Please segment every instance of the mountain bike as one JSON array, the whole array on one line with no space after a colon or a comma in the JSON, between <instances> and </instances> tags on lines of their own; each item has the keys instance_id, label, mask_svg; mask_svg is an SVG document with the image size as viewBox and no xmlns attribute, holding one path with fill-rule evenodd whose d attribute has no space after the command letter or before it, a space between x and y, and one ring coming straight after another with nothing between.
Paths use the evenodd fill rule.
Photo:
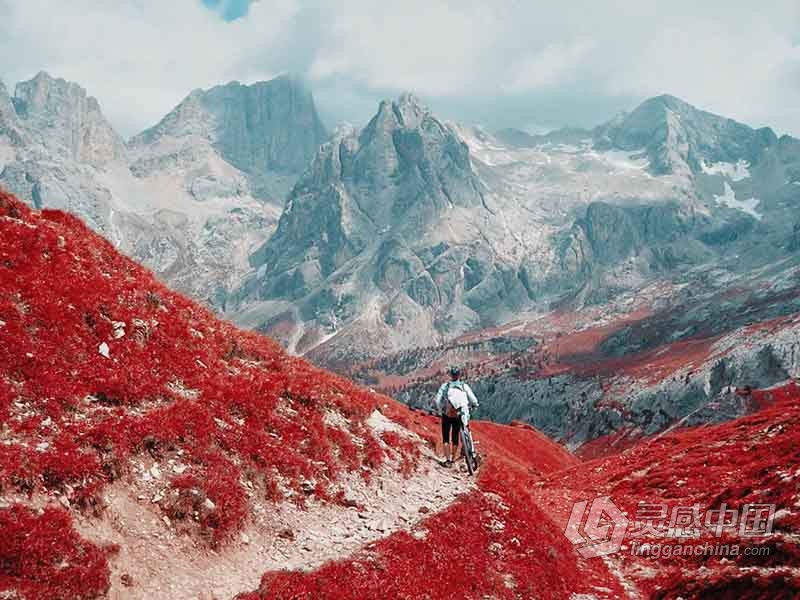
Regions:
<instances>
[{"instance_id":1,"label":"mountain bike","mask_svg":"<svg viewBox=\"0 0 800 600\"><path fill-rule=\"evenodd\" d=\"M474 472L477 470L479 463L478 455L477 455L468 420L465 423L462 417L462 427L460 432L462 453L466 463L469 474L474 476Z\"/></svg>"}]
</instances>

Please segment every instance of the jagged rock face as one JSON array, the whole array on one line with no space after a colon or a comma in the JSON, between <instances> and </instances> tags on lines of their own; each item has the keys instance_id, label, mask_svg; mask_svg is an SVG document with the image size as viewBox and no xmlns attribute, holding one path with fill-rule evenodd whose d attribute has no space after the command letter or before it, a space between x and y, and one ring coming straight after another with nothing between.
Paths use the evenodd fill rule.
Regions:
<instances>
[{"instance_id":1,"label":"jagged rock face","mask_svg":"<svg viewBox=\"0 0 800 600\"><path fill-rule=\"evenodd\" d=\"M475 212L485 213L485 188L472 168L468 147L451 128L437 119L411 95L405 95L395 102L382 102L370 123L361 132L345 132L321 147L313 163L291 193L275 234L251 259L259 273L242 292L243 305L251 299L296 302L300 315L311 316L310 328L342 323L344 316L375 312L369 326L388 331L387 339L400 330L418 328L421 336L428 337L441 330L459 330L479 322L479 312L496 309L505 302L504 297L490 297L497 287L507 287L500 277L493 281L495 264L480 257L488 250L474 242L479 233L471 229Z\"/></svg>"},{"instance_id":2,"label":"jagged rock face","mask_svg":"<svg viewBox=\"0 0 800 600\"><path fill-rule=\"evenodd\" d=\"M674 202L660 205L617 206L601 202L593 202L588 206L585 216L577 220L561 252L561 261L565 272L575 275L577 283L604 267L612 267L630 259L640 260L642 269L649 271L668 271L677 267L698 264L713 257L713 253L699 238L708 219Z\"/></svg>"},{"instance_id":3,"label":"jagged rock face","mask_svg":"<svg viewBox=\"0 0 800 600\"><path fill-rule=\"evenodd\" d=\"M48 149L57 152L67 152L70 158L79 162L99 166L114 160L124 158L125 153L124 142L105 119L95 98L87 96L86 91L76 84L60 79L55 79L44 73L39 73L34 79L17 84L13 101L19 119L25 123L26 128L37 133L39 138Z\"/></svg>"},{"instance_id":4,"label":"jagged rock face","mask_svg":"<svg viewBox=\"0 0 800 600\"><path fill-rule=\"evenodd\" d=\"M0 80L0 136L5 137L12 146L18 146L24 144L24 134L11 98L5 85Z\"/></svg>"},{"instance_id":5,"label":"jagged rock face","mask_svg":"<svg viewBox=\"0 0 800 600\"><path fill-rule=\"evenodd\" d=\"M377 114L360 134L353 132L323 145L309 169L293 190L275 235L253 258L254 266L263 268L265 281L275 281L263 294L299 297L370 246L378 236L387 240L375 253L380 272L390 255L397 271L389 283L381 272L372 279L384 289L390 284L400 285L417 275L422 263L407 246L416 246L418 232L438 220L452 206L476 207L481 201L480 185L470 168L468 149L465 144L410 96L404 96L397 103L382 102ZM395 275L405 273L401 280Z\"/></svg>"},{"instance_id":6,"label":"jagged rock face","mask_svg":"<svg viewBox=\"0 0 800 600\"><path fill-rule=\"evenodd\" d=\"M210 140L225 160L244 172L255 175L270 171L298 173L305 169L319 146L328 137L317 114L311 93L299 82L286 75L267 82L261 82L248 86L235 82L205 91L197 90L190 95L155 127L142 133L133 140L134 145L151 144L164 137L182 137L193 135Z\"/></svg>"},{"instance_id":7,"label":"jagged rock face","mask_svg":"<svg viewBox=\"0 0 800 600\"><path fill-rule=\"evenodd\" d=\"M702 169L701 162L714 163L718 162L735 163L740 160L756 162L764 149L777 144L777 137L771 129L756 130L732 120L699 110L674 97L666 95L647 100L631 113L620 117L595 130L594 135L597 146L632 151L643 150L650 160L650 169L655 174L682 173L699 173Z\"/></svg>"}]
</instances>

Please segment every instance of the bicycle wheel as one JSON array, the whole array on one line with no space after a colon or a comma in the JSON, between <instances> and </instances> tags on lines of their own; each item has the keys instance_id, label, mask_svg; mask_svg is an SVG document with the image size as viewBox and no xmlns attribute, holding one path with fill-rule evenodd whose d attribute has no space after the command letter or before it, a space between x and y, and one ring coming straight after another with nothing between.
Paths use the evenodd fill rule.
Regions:
<instances>
[{"instance_id":1,"label":"bicycle wheel","mask_svg":"<svg viewBox=\"0 0 800 600\"><path fill-rule=\"evenodd\" d=\"M474 475L477 465L471 434L467 428L463 428L461 432L462 449L469 474Z\"/></svg>"}]
</instances>

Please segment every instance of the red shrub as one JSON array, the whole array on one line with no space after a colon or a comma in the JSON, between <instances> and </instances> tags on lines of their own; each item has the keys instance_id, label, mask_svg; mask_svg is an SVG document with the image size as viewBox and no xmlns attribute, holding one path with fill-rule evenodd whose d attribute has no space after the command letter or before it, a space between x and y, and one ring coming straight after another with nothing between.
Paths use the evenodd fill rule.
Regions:
<instances>
[{"instance_id":1,"label":"red shrub","mask_svg":"<svg viewBox=\"0 0 800 600\"><path fill-rule=\"evenodd\" d=\"M106 556L111 549L101 549L82 539L73 528L69 514L62 510L49 508L39 515L24 507L17 505L0 511L0 592L9 591L29 600L68 600L96 598L106 593L109 587L109 572Z\"/></svg>"}]
</instances>

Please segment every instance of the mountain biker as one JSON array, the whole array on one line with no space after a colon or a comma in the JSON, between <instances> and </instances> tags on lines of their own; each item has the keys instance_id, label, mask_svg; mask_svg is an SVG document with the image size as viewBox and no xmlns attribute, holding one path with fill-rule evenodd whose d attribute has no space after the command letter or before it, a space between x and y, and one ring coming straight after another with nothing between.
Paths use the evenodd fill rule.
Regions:
<instances>
[{"instance_id":1,"label":"mountain biker","mask_svg":"<svg viewBox=\"0 0 800 600\"><path fill-rule=\"evenodd\" d=\"M470 405L477 409L479 404L470 386L461 380L462 373L460 367L454 366L449 368L450 381L443 384L439 389L434 401L437 410L441 414L442 432L444 451L445 466L451 467L456 459L459 446L462 423L469 423Z\"/></svg>"}]
</instances>

